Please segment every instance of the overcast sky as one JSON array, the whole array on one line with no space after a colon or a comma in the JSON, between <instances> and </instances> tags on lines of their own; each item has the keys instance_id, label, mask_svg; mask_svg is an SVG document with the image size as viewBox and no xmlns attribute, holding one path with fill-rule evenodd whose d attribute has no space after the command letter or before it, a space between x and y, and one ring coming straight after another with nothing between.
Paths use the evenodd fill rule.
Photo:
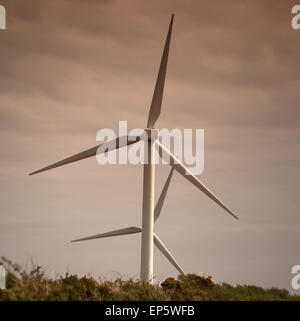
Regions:
<instances>
[{"instance_id":1,"label":"overcast sky","mask_svg":"<svg viewBox=\"0 0 300 321\"><path fill-rule=\"evenodd\" d=\"M299 183L300 179L299 42L300 32L291 28L291 8L295 1L281 0L238 1L160 0L92 0L86 1L72 0L1 0L7 11L7 30L0 31L0 253L23 266L31 258L51 275L67 271L111 278L119 275L138 278L140 266L140 234L72 244L72 239L130 226L141 226L142 192L142 166L114 165L101 166L92 158L31 177L27 173L96 145L96 131L105 127L117 129L119 120L127 120L130 128L142 127L146 124L157 72L171 13L175 12L175 17L162 112L157 126L161 128L203 128L205 132L205 169L200 179L241 218L238 222L178 174L174 175L156 231L186 272L211 274L217 282L243 283L282 287L290 289L291 267L300 263L300 206ZM158 281L178 273L155 249L154 273ZM158 196L169 172L168 165L160 165L157 170L156 189Z\"/></svg>"}]
</instances>

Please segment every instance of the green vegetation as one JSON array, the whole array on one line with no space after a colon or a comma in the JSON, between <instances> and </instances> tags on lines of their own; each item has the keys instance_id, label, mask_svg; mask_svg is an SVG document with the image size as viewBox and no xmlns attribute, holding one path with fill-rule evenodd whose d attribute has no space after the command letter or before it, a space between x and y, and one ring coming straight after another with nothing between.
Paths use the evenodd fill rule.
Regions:
<instances>
[{"instance_id":1,"label":"green vegetation","mask_svg":"<svg viewBox=\"0 0 300 321\"><path fill-rule=\"evenodd\" d=\"M264 289L256 286L238 285L234 287L226 283L220 284L215 284L212 280L210 276L201 276L193 274L189 274L185 276L179 276L177 280L173 278L168 278L159 285L152 285L132 280L124 280L118 279L114 281L106 281L98 282L91 277L80 277L68 274L55 280L47 278L40 266L34 266L30 272L27 272L19 266L2 257L0 263L4 265L7 271L6 290L0 290L0 300L95 300L104 300L108 301L113 300L121 301L126 300L135 300L168 301L172 300L187 301L191 300L214 301L243 300L251 301L264 300L296 300L300 301L300 296L291 296L287 290L274 288L268 289Z\"/></svg>"}]
</instances>

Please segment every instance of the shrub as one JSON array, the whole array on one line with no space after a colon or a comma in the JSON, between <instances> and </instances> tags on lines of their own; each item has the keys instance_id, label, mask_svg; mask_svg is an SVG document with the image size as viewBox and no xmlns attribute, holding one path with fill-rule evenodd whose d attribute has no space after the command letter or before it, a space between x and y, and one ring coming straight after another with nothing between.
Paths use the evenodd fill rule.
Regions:
<instances>
[{"instance_id":1,"label":"shrub","mask_svg":"<svg viewBox=\"0 0 300 321\"><path fill-rule=\"evenodd\" d=\"M98 282L90 276L79 277L74 274L67 274L63 277L53 280L47 277L40 266L36 266L32 264L32 268L29 272L3 257L1 257L0 264L4 265L7 271L6 290L0 290L0 300L74 300L78 301L85 300L113 300L120 301L124 300L143 301L163 301L178 300L182 301L199 300L221 301L234 300L300 300L299 296L290 295L287 290L274 288L266 289L257 286L243 285L232 286L226 283L220 284L213 283L211 276L191 274L184 276L179 276L178 279L172 278L168 278L159 285L152 285L148 283L137 281L131 279L126 281L120 279L113 281L104 281Z\"/></svg>"}]
</instances>

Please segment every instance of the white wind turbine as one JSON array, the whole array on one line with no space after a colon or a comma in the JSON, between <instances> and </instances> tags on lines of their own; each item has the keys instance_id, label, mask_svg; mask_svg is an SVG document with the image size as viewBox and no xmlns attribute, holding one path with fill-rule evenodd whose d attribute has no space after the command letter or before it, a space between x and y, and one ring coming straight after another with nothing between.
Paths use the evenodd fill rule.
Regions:
<instances>
[{"instance_id":1,"label":"white wind turbine","mask_svg":"<svg viewBox=\"0 0 300 321\"><path fill-rule=\"evenodd\" d=\"M142 228L132 227L84 238L76 241L86 240L121 235L137 233L142 232L141 251L141 264L140 277L142 281L152 282L153 276L153 244L155 244L180 273L185 274L165 246L153 231L154 222L159 216L171 178L174 169L235 218L238 219L232 211L222 202L195 176L165 147L157 140L158 130L153 128L155 123L160 115L162 102L169 50L174 16L172 15L163 53L155 88L149 113L146 131L148 143L145 153L148 161L144 163L143 186L143 200L142 223ZM28 175L33 175L48 170L77 161L94 156L97 154L106 152L136 143L141 139L138 137L123 136L99 145L31 173ZM168 162L172 168L159 200L155 208L154 207L155 160L155 149L157 150L161 158Z\"/></svg>"}]
</instances>

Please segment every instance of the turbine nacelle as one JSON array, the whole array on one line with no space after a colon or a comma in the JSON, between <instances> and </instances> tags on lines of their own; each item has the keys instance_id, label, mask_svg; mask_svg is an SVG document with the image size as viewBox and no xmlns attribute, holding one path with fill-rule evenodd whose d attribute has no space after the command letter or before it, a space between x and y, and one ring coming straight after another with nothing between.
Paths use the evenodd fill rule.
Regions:
<instances>
[{"instance_id":1,"label":"turbine nacelle","mask_svg":"<svg viewBox=\"0 0 300 321\"><path fill-rule=\"evenodd\" d=\"M149 128L145 128L143 133L141 139L154 142L155 141L158 139L159 133L159 129Z\"/></svg>"}]
</instances>

